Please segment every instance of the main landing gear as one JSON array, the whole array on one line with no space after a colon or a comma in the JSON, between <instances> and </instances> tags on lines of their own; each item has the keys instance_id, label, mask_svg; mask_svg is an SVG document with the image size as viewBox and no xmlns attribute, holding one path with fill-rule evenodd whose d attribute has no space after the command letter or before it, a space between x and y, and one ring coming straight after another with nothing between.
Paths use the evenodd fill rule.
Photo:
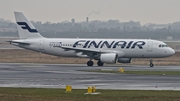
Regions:
<instances>
[{"instance_id":1,"label":"main landing gear","mask_svg":"<svg viewBox=\"0 0 180 101\"><path fill-rule=\"evenodd\" d=\"M87 62L87 66L93 66L94 64L95 63L91 60L90 60ZM103 66L105 64L99 60L97 63L98 66Z\"/></svg>"},{"instance_id":2,"label":"main landing gear","mask_svg":"<svg viewBox=\"0 0 180 101\"><path fill-rule=\"evenodd\" d=\"M97 63L98 66L103 66L105 64L99 60Z\"/></svg>"},{"instance_id":3,"label":"main landing gear","mask_svg":"<svg viewBox=\"0 0 180 101\"><path fill-rule=\"evenodd\" d=\"M87 66L93 66L94 62L91 60L87 62Z\"/></svg>"},{"instance_id":4,"label":"main landing gear","mask_svg":"<svg viewBox=\"0 0 180 101\"><path fill-rule=\"evenodd\" d=\"M154 66L153 61L154 60L150 59L150 67L153 67Z\"/></svg>"}]
</instances>

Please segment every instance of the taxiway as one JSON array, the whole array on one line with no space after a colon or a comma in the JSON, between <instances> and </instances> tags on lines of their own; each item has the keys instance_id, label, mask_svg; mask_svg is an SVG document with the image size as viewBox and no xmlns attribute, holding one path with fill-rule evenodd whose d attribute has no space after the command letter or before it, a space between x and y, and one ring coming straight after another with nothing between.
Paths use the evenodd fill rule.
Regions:
<instances>
[{"instance_id":1,"label":"taxiway","mask_svg":"<svg viewBox=\"0 0 180 101\"><path fill-rule=\"evenodd\" d=\"M97 89L116 89L137 90L180 90L180 76L164 75L140 75L122 74L104 73L88 72L84 72L84 70L110 69L118 70L119 67L123 67L126 70L139 70L170 71L180 71L180 66L156 66L152 68L145 66L124 65L118 66L110 66L100 67L96 66L92 67L88 67L84 64L35 64L13 63L0 63L0 87L25 87L46 88L65 88L66 85L72 85L73 90L74 89L87 89L88 86L96 86Z\"/></svg>"}]
</instances>

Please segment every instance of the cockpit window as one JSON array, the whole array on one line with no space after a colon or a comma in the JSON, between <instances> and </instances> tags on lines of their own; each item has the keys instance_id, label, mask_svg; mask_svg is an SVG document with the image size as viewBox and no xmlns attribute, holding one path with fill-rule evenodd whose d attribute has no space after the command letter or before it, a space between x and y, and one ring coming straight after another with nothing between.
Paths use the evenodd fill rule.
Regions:
<instances>
[{"instance_id":1,"label":"cockpit window","mask_svg":"<svg viewBox=\"0 0 180 101\"><path fill-rule=\"evenodd\" d=\"M159 47L168 47L168 45L164 44L166 45L160 44Z\"/></svg>"}]
</instances>

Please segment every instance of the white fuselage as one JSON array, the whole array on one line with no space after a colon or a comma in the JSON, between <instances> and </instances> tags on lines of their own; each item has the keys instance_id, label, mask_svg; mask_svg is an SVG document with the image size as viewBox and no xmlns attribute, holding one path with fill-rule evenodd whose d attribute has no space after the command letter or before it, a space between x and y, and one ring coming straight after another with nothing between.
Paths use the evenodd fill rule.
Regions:
<instances>
[{"instance_id":1,"label":"white fuselage","mask_svg":"<svg viewBox=\"0 0 180 101\"><path fill-rule=\"evenodd\" d=\"M29 42L32 44L28 45L19 45L20 47L40 52L47 54L59 56L70 57L89 57L84 55L79 55L80 52L74 50L70 50L61 48L62 47L78 48L82 49L93 50L98 50L107 52L116 53L118 54L118 57L125 58L159 58L166 57L170 56L174 54L174 50L172 48L168 47L167 47L165 43L160 41L148 39L82 39L76 38L78 39L73 39L67 38L69 39L61 38L58 39L54 38L36 38L32 39L25 39L24 42ZM160 47L160 45L165 45L162 47Z\"/></svg>"}]
</instances>

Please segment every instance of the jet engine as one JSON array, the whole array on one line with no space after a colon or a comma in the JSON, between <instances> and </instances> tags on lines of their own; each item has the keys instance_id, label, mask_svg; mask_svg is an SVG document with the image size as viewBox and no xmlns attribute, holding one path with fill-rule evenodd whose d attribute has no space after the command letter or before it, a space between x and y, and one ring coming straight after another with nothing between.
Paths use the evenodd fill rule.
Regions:
<instances>
[{"instance_id":1,"label":"jet engine","mask_svg":"<svg viewBox=\"0 0 180 101\"><path fill-rule=\"evenodd\" d=\"M117 62L118 61L120 63L131 63L132 58L118 58Z\"/></svg>"},{"instance_id":2,"label":"jet engine","mask_svg":"<svg viewBox=\"0 0 180 101\"><path fill-rule=\"evenodd\" d=\"M116 63L118 55L114 53L104 53L106 54L101 54L100 57L100 61L104 63L107 63L111 64Z\"/></svg>"}]
</instances>

